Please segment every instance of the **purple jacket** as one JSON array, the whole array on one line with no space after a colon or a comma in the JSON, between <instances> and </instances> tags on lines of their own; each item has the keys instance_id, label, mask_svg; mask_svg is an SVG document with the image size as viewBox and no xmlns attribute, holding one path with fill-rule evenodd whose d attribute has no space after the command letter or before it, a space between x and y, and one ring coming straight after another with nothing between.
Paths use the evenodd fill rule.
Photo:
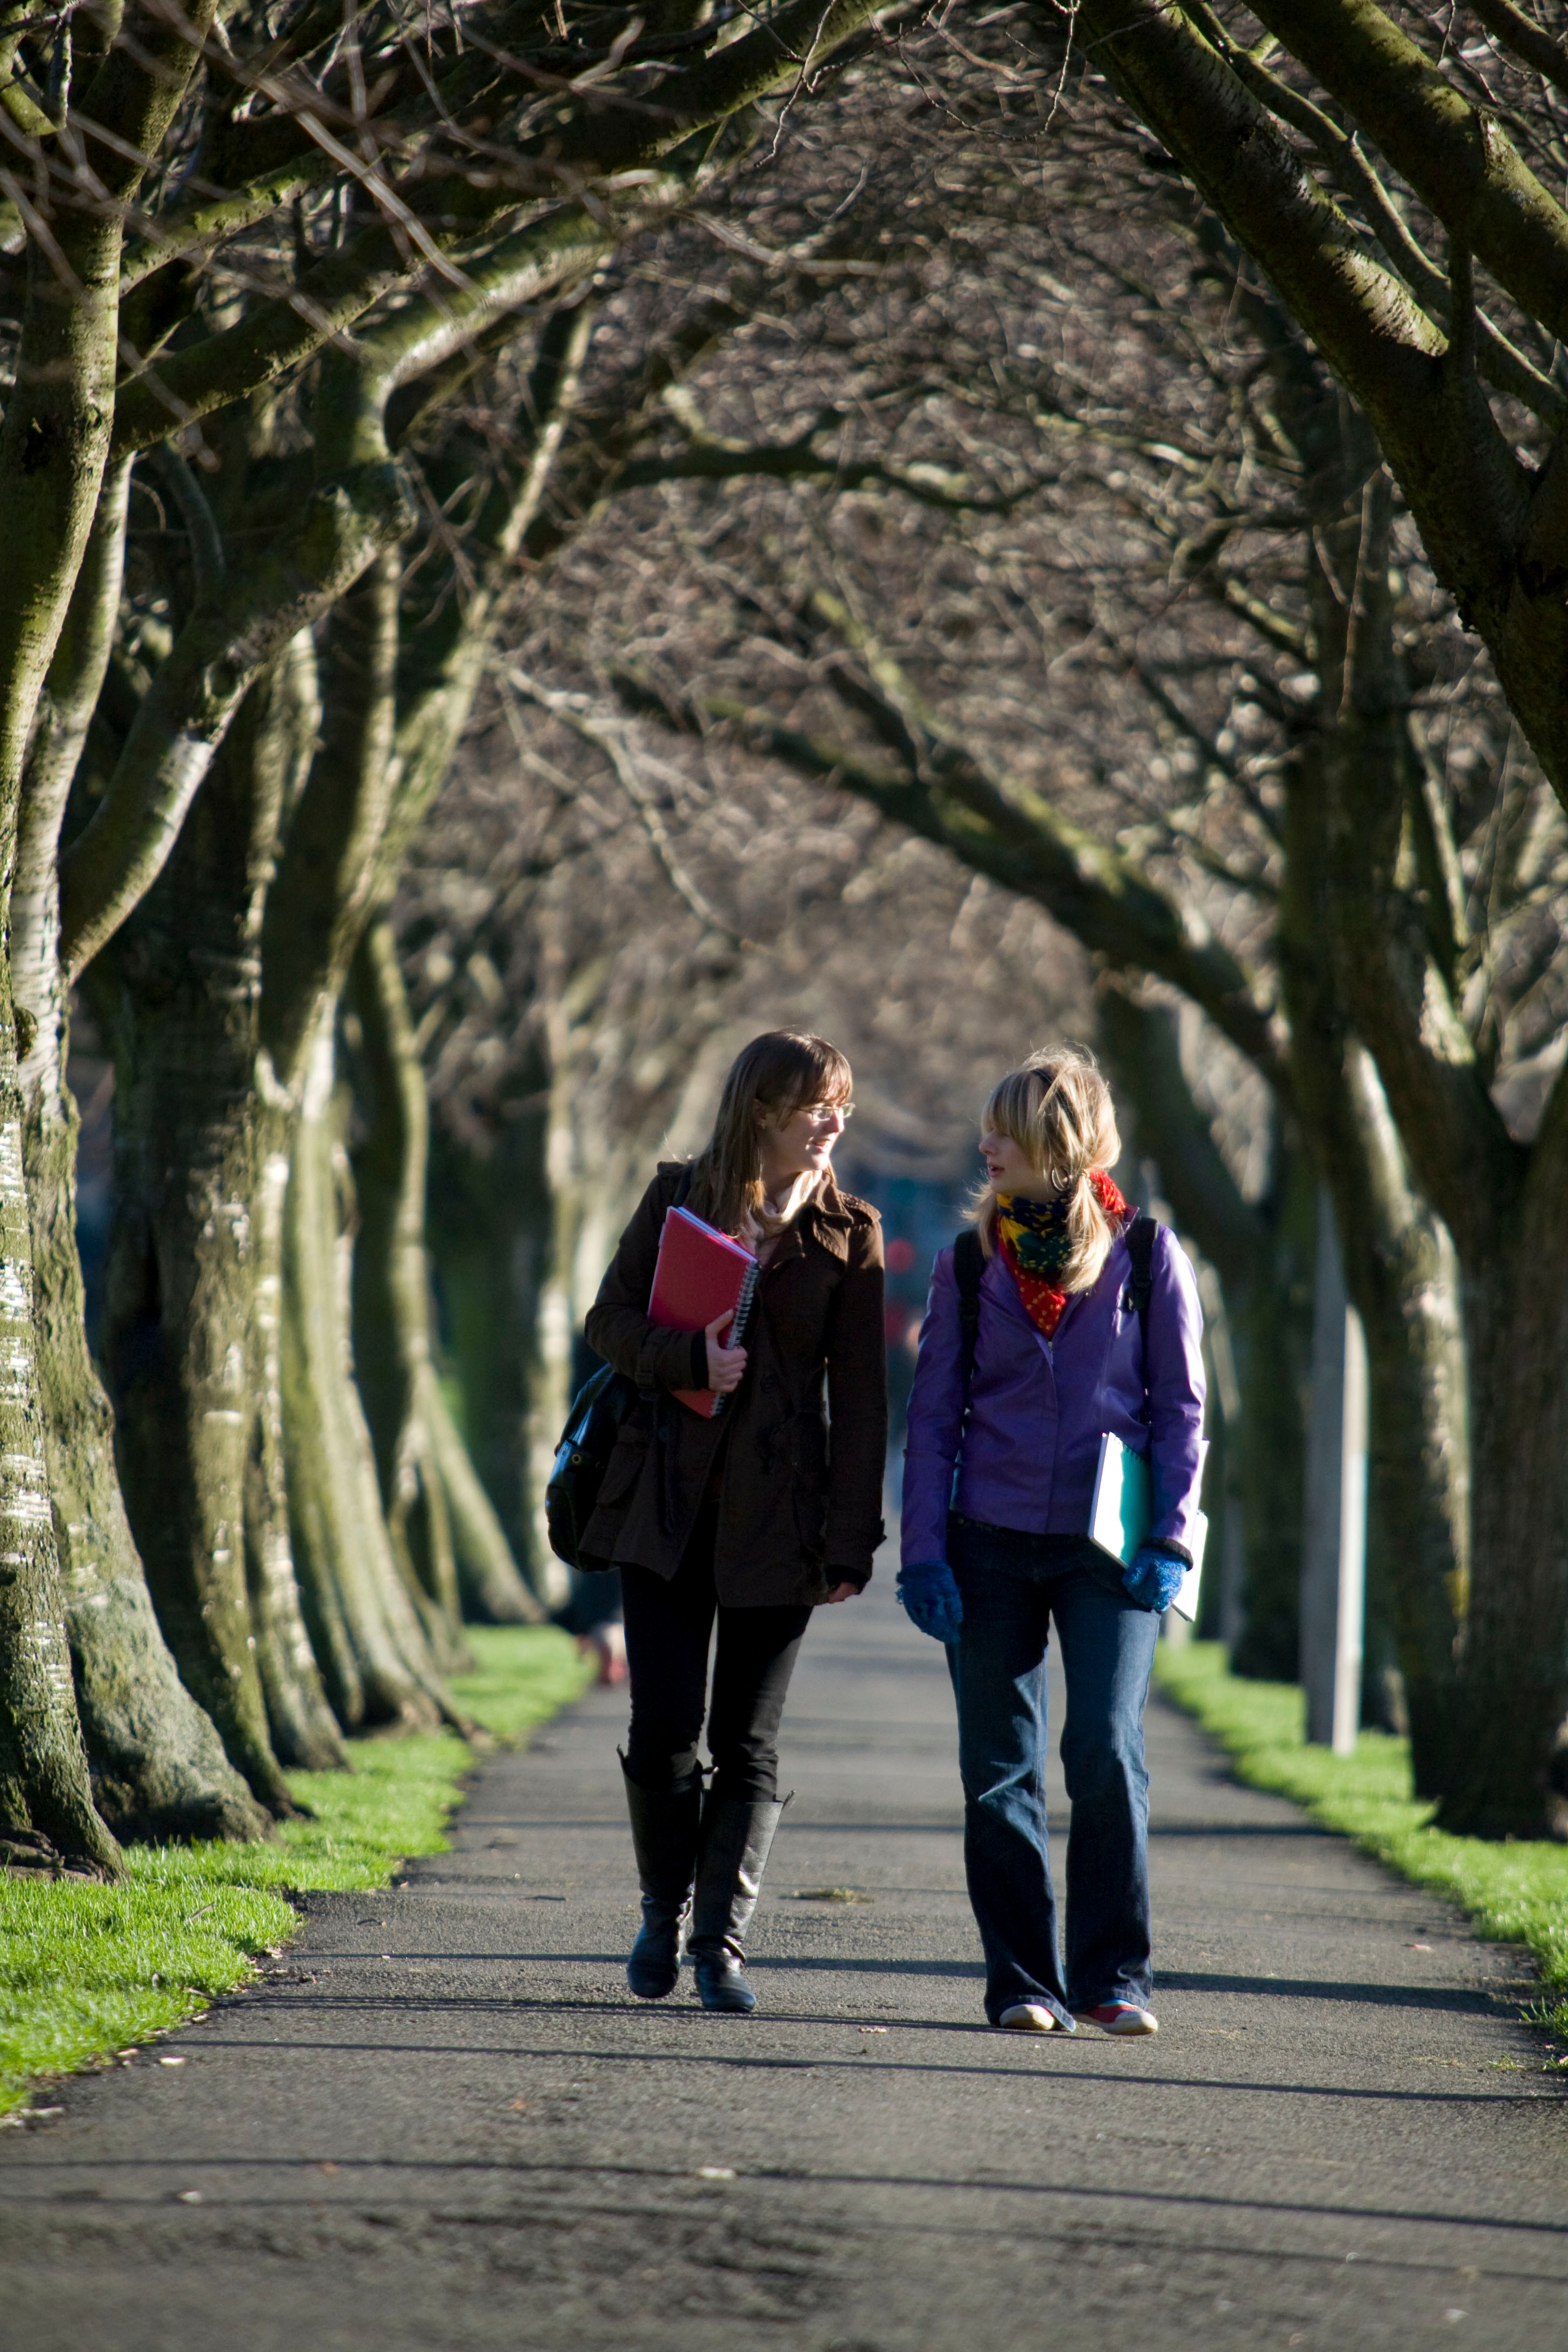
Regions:
<instances>
[{"instance_id":1,"label":"purple jacket","mask_svg":"<svg viewBox=\"0 0 1568 2352\"><path fill-rule=\"evenodd\" d=\"M1157 1509L1150 1537L1188 1549L1205 1458L1201 1309L1190 1261L1168 1228L1156 1233L1148 1319L1149 1361L1145 1367L1138 1316L1121 1305L1131 1265L1124 1241L1115 1242L1094 1288L1069 1297L1050 1343L1033 1322L1000 1255L988 1259L983 1277L971 1410L961 1448L962 1337L952 1245L936 1255L908 1415L901 1549L906 1566L946 1559L948 1510L982 1523L1035 1533L1087 1533L1102 1433L1110 1432L1152 1461Z\"/></svg>"}]
</instances>

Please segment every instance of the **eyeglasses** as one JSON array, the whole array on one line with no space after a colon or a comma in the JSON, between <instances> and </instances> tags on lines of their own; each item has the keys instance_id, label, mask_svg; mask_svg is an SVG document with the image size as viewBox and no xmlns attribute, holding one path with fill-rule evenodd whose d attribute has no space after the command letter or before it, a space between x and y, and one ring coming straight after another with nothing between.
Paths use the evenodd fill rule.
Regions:
<instances>
[{"instance_id":1,"label":"eyeglasses","mask_svg":"<svg viewBox=\"0 0 1568 2352\"><path fill-rule=\"evenodd\" d=\"M816 1125L825 1125L836 1119L847 1125L853 1115L855 1107L852 1102L837 1103L817 1103L801 1107L803 1114Z\"/></svg>"}]
</instances>

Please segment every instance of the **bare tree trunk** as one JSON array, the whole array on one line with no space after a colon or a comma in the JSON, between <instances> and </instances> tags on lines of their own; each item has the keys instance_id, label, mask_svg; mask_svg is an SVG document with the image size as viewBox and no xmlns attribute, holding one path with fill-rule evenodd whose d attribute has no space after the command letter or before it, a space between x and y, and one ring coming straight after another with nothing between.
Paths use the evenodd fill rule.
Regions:
<instances>
[{"instance_id":1,"label":"bare tree trunk","mask_svg":"<svg viewBox=\"0 0 1568 2352\"><path fill-rule=\"evenodd\" d=\"M1403 1149L1447 1223L1460 1264L1468 1377L1470 1548L1467 1614L1458 1650L1457 1710L1442 1778L1441 1824L1489 1836L1568 1836L1568 1320L1562 1305L1568 1289L1568 1086L1559 1079L1532 1146L1521 1145L1505 1129L1456 1007L1458 940L1436 888L1416 897L1403 885L1402 862L1426 811L1388 590L1390 498L1385 478L1373 475L1364 499L1341 712L1326 769L1324 914L1331 924L1339 982L1373 1053ZM1464 1598L1465 1555L1454 1546L1439 1582L1440 1557L1421 1601L1434 1681L1445 1667L1448 1615ZM1410 1384L1417 1392L1446 1393L1455 1350L1441 1325L1411 1356ZM1450 1463L1404 1443L1405 1478L1438 1486ZM1362 1225L1341 1223L1349 1265Z\"/></svg>"},{"instance_id":2,"label":"bare tree trunk","mask_svg":"<svg viewBox=\"0 0 1568 2352\"><path fill-rule=\"evenodd\" d=\"M305 1591L335 1610L345 1631L361 1690L364 1722L419 1727L458 1718L439 1676L415 1602L399 1574L384 1518L372 1442L354 1382L350 1336L349 1275L352 1244L342 1208L348 1177L334 1094L333 1025L330 1010L316 1045L294 1139L285 1217L284 1309L284 1428L290 1518L296 1560Z\"/></svg>"},{"instance_id":3,"label":"bare tree trunk","mask_svg":"<svg viewBox=\"0 0 1568 2352\"><path fill-rule=\"evenodd\" d=\"M391 925L384 917L366 930L353 968L351 990L356 1020L369 1133L354 1158L361 1227L354 1255L354 1333L361 1391L374 1444L381 1487L395 1543L402 1536L424 1587L457 1620L460 1584L479 1592L482 1613L496 1622L531 1622L542 1614L522 1580L440 1394L433 1356L429 1265L425 1236L428 1159L428 1108Z\"/></svg>"},{"instance_id":4,"label":"bare tree trunk","mask_svg":"<svg viewBox=\"0 0 1568 2352\"><path fill-rule=\"evenodd\" d=\"M451 1522L427 1414L435 1382L424 1224L428 1137L424 1080L416 1057L390 924L382 917L367 927L351 969L349 998L354 1015L367 1131L353 1160L359 1223L353 1263L353 1332L360 1391L374 1449L379 1485L391 1538L426 1592L458 1622L460 1612Z\"/></svg>"},{"instance_id":5,"label":"bare tree trunk","mask_svg":"<svg viewBox=\"0 0 1568 2352\"><path fill-rule=\"evenodd\" d=\"M48 1126L37 1114L29 1125L27 1160L38 1298L39 1362L66 1622L97 1808L121 1837L156 1842L176 1839L246 1839L270 1834L270 1820L227 1759L215 1725L183 1685L157 1619L126 1515L115 1465L113 1419L86 1345L80 1267L74 1232L76 1114L68 1094Z\"/></svg>"},{"instance_id":6,"label":"bare tree trunk","mask_svg":"<svg viewBox=\"0 0 1568 2352\"><path fill-rule=\"evenodd\" d=\"M97 520L41 705L29 762L13 894L13 965L19 1004L33 1023L33 1039L21 1072L26 1116L24 1133L36 1286L39 1375L68 1634L97 1809L122 1838L249 1838L268 1833L271 1822L227 1759L214 1725L184 1687L157 1622L124 1508L114 1462L112 1415L86 1345L80 1264L75 1234L76 1108L64 1080L68 1008L59 959L57 850L61 816L107 665L121 579L128 463L106 478Z\"/></svg>"},{"instance_id":7,"label":"bare tree trunk","mask_svg":"<svg viewBox=\"0 0 1568 2352\"><path fill-rule=\"evenodd\" d=\"M21 1121L8 962L0 957L0 1346L6 1374L0 1385L0 1451L7 1466L0 1496L0 1857L14 1862L62 1862L108 1876L121 1867L117 1843L94 1809L63 1622L63 1605L45 1444L43 1406L37 1353L29 1208L24 1175Z\"/></svg>"},{"instance_id":8,"label":"bare tree trunk","mask_svg":"<svg viewBox=\"0 0 1568 2352\"><path fill-rule=\"evenodd\" d=\"M1397 802L1411 751L1405 698L1383 694L1393 657L1388 490L1369 425L1345 395L1283 340L1277 365L1312 467L1307 499L1314 520L1307 567L1320 696L1286 775L1285 877L1279 927L1282 982L1290 1019L1290 1068L1303 1136L1331 1196L1347 1288L1363 1327L1371 1378L1369 1580L1388 1597L1410 1727L1415 1788L1438 1795L1450 1784L1457 1737L1455 1654L1466 1553L1466 1451L1461 1360L1452 1252L1441 1222L1415 1182L1373 1060L1352 1028L1353 1009L1333 961L1339 906L1331 865L1331 814L1338 793L1366 805L1391 789ZM1384 724L1369 732L1362 721L1368 690L1383 708ZM1393 761L1392 781L1381 785L1367 763Z\"/></svg>"},{"instance_id":9,"label":"bare tree trunk","mask_svg":"<svg viewBox=\"0 0 1568 2352\"><path fill-rule=\"evenodd\" d=\"M258 1287L272 1269L261 1260L268 1228L258 1197L267 1157L257 1091L260 915L283 800L296 759L294 712L285 684L268 679L248 698L163 875L113 945L117 1199L110 1243L105 1353L115 1398L125 1497L163 1626L188 1685L217 1723L231 1759L273 1811L291 1810L269 1730L276 1719L291 1757L328 1762L340 1753L304 1644L265 1478L265 1430L257 1431ZM251 1616L252 1583L268 1609L259 1629ZM247 1501L265 1513L247 1539Z\"/></svg>"},{"instance_id":10,"label":"bare tree trunk","mask_svg":"<svg viewBox=\"0 0 1568 2352\"><path fill-rule=\"evenodd\" d=\"M1446 1828L1482 1836L1568 1835L1568 1664L1555 1633L1568 1614L1568 1223L1563 1214L1568 1139L1568 1090L1558 1081L1515 1233L1498 1235L1491 1265L1468 1270L1466 1289L1471 1365L1471 1482L1475 1563L1461 1662L1462 1735L1459 1758L1438 1818ZM1548 1160L1556 1161L1557 1181L1545 1182Z\"/></svg>"},{"instance_id":11,"label":"bare tree trunk","mask_svg":"<svg viewBox=\"0 0 1568 2352\"><path fill-rule=\"evenodd\" d=\"M1305 1125L1333 1202L1347 1287L1363 1326L1370 1373L1369 1583L1387 1599L1411 1736L1413 1779L1417 1794L1438 1796L1452 1783L1457 1732L1456 1658L1468 1543L1468 1472L1461 1339L1453 1252L1446 1230L1415 1187L1372 1058L1347 1028L1343 999L1326 965L1331 934L1323 793L1314 761L1305 760L1290 779L1289 854L1281 922L1282 967L1291 1017L1292 1061Z\"/></svg>"},{"instance_id":12,"label":"bare tree trunk","mask_svg":"<svg viewBox=\"0 0 1568 2352\"><path fill-rule=\"evenodd\" d=\"M284 1219L289 1170L287 1145L289 1122L280 1106L260 1106L254 1202L254 1241L257 1266L251 1335L251 1423L246 1473L245 1520L247 1581L258 1657L275 1749L287 1763L311 1769L344 1769L350 1760L329 1704L304 1618L290 1541L283 1423L282 1361Z\"/></svg>"},{"instance_id":13,"label":"bare tree trunk","mask_svg":"<svg viewBox=\"0 0 1568 2352\"><path fill-rule=\"evenodd\" d=\"M0 1391L0 1855L12 1862L65 1862L111 1876L121 1867L117 1845L94 1806L68 1646L47 1456L18 1066L32 1034L18 1039L9 956L10 898L25 765L33 723L95 517L111 416L120 221L112 206L103 218L72 224L66 273L76 278L82 299L63 300L48 263L29 239L26 311L0 441L0 475L10 495L7 525L11 555L0 582L0 870L5 876L5 953L0 959L0 1337L7 1371Z\"/></svg>"},{"instance_id":14,"label":"bare tree trunk","mask_svg":"<svg viewBox=\"0 0 1568 2352\"><path fill-rule=\"evenodd\" d=\"M248 1353L256 1290L252 1217L255 1138L250 1108L244 990L212 955L201 986L194 974L175 973L163 1003L143 989L126 1005L117 1043L116 1204L110 1242L105 1346L116 1402L120 1465L128 1507L163 1625L186 1683L217 1724L229 1754L260 1800L279 1814L292 1808L271 1744L250 1619L245 1561L245 1485L252 1413Z\"/></svg>"}]
</instances>

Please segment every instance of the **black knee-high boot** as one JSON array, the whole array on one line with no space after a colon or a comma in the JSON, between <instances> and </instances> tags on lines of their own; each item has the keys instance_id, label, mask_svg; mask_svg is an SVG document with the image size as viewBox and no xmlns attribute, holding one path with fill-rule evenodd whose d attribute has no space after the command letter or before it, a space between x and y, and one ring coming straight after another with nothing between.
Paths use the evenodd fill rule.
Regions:
<instances>
[{"instance_id":1,"label":"black knee-high boot","mask_svg":"<svg viewBox=\"0 0 1568 2352\"><path fill-rule=\"evenodd\" d=\"M702 1789L700 1778L684 1788L663 1791L647 1790L631 1779L621 1759L642 1902L642 1924L627 1962L627 1982L634 1994L646 2000L665 1998L677 1984L697 1857L702 1809Z\"/></svg>"},{"instance_id":2,"label":"black knee-high boot","mask_svg":"<svg viewBox=\"0 0 1568 2352\"><path fill-rule=\"evenodd\" d=\"M702 2006L711 2011L751 2011L757 1999L743 1973L744 1939L758 1901L762 1878L776 1827L789 1801L744 1801L710 1793L703 1811L689 1950Z\"/></svg>"}]
</instances>

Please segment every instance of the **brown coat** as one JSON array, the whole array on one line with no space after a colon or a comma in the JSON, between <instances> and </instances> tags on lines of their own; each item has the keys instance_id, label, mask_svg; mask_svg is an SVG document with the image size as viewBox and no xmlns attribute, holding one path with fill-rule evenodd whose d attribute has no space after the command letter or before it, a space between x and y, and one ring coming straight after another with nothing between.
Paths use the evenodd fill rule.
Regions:
<instances>
[{"instance_id":1,"label":"brown coat","mask_svg":"<svg viewBox=\"0 0 1568 2352\"><path fill-rule=\"evenodd\" d=\"M887 1423L882 1239L878 1213L863 1202L837 1192L831 1180L783 1234L761 1276L745 1344L750 1354L742 1382L716 1419L707 1421L668 1395L644 1394L620 1431L583 1544L588 1556L673 1576L722 1446L715 1577L719 1600L731 1607L818 1603L837 1581L865 1582L879 1539ZM647 1316L664 1213L677 1196L685 1169L663 1163L626 1227L584 1326L590 1346L647 1392L707 1386L704 1337L655 1327Z\"/></svg>"}]
</instances>

